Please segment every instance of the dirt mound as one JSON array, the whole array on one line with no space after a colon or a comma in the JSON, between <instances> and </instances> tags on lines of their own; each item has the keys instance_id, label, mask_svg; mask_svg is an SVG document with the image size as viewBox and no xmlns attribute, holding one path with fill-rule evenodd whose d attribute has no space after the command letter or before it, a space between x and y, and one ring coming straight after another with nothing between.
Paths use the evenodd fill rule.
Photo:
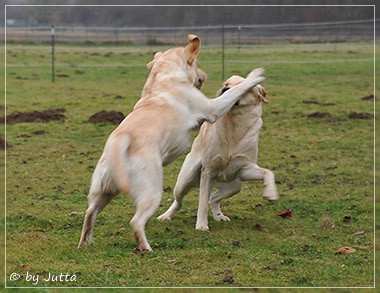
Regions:
<instances>
[{"instance_id":1,"label":"dirt mound","mask_svg":"<svg viewBox=\"0 0 380 293\"><path fill-rule=\"evenodd\" d=\"M307 117L310 118L330 118L332 117L330 113L328 112L315 112L313 113L308 115Z\"/></svg>"},{"instance_id":2,"label":"dirt mound","mask_svg":"<svg viewBox=\"0 0 380 293\"><path fill-rule=\"evenodd\" d=\"M363 112L357 112L353 111L349 113L348 117L351 119L373 119L373 115L369 113Z\"/></svg>"},{"instance_id":3,"label":"dirt mound","mask_svg":"<svg viewBox=\"0 0 380 293\"><path fill-rule=\"evenodd\" d=\"M314 104L324 106L328 106L335 105L335 103L329 103L328 101L328 103L317 101L319 100L303 100L302 102L305 104Z\"/></svg>"},{"instance_id":4,"label":"dirt mound","mask_svg":"<svg viewBox=\"0 0 380 293\"><path fill-rule=\"evenodd\" d=\"M370 101L375 99L374 95L370 94L372 95L365 96L360 99L364 100L370 100Z\"/></svg>"},{"instance_id":5,"label":"dirt mound","mask_svg":"<svg viewBox=\"0 0 380 293\"><path fill-rule=\"evenodd\" d=\"M88 120L89 123L95 123L93 124L108 122L115 124L119 124L125 117L123 113L114 111L108 111L110 112L103 110L101 111L96 113L91 116Z\"/></svg>"},{"instance_id":6,"label":"dirt mound","mask_svg":"<svg viewBox=\"0 0 380 293\"><path fill-rule=\"evenodd\" d=\"M10 146L5 140L4 138L0 136L0 150L5 150L5 148L9 148Z\"/></svg>"},{"instance_id":7,"label":"dirt mound","mask_svg":"<svg viewBox=\"0 0 380 293\"><path fill-rule=\"evenodd\" d=\"M27 122L25 123L36 122L46 122L54 120L58 121L62 121L65 119L65 115L63 114L66 110L62 108L57 108L59 109L51 109L45 110L41 112L37 111L25 112L17 112L10 114L6 116L6 122L9 124L13 124ZM1 118L1 121L4 122L4 118Z\"/></svg>"}]
</instances>

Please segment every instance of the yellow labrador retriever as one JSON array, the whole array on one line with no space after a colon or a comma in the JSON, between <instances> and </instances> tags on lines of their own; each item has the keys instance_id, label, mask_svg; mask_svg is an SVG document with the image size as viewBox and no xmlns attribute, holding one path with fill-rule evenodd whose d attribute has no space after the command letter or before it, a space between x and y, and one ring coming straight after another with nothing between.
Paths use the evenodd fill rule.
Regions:
<instances>
[{"instance_id":1,"label":"yellow labrador retriever","mask_svg":"<svg viewBox=\"0 0 380 293\"><path fill-rule=\"evenodd\" d=\"M257 165L259 134L262 123L262 102L268 102L265 88L259 84L240 99L227 114L213 124L205 122L202 126L199 134L195 139L191 151L187 156L180 171L174 191L175 200L169 209L158 218L162 220L170 220L182 205L183 198L192 188L200 185L200 191L199 206L197 218L196 229L201 230L209 230L207 212L209 198L214 220L219 221L229 221L230 219L221 212L220 205L221 201L239 192L241 188L242 181L257 179L264 179L264 188L263 195L267 200L274 201L278 199L278 195L273 172L267 169L261 168ZM247 81L239 76L231 76L219 91L218 95L228 92ZM210 197L210 193L214 185L218 191Z\"/></svg>"},{"instance_id":2,"label":"yellow labrador retriever","mask_svg":"<svg viewBox=\"0 0 380 293\"><path fill-rule=\"evenodd\" d=\"M153 60L147 64L150 73L143 89L141 98L137 103L132 111L110 135L105 145L104 150L93 173L88 199L88 207L84 221L79 247L83 246L92 242L94 221L97 216L119 191L132 195L137 211L130 222L138 245L135 252L151 251L151 247L147 240L144 229L147 222L157 210L161 200L163 189L163 166L174 160L187 148L191 129L201 120L213 122L229 111L242 95L264 80L264 69L257 69L251 72L244 82L215 99L208 99L197 87L201 87L205 77L202 72L198 70L196 60L200 50L201 43L200 38L194 35L189 35L187 46L156 53Z\"/></svg>"}]
</instances>

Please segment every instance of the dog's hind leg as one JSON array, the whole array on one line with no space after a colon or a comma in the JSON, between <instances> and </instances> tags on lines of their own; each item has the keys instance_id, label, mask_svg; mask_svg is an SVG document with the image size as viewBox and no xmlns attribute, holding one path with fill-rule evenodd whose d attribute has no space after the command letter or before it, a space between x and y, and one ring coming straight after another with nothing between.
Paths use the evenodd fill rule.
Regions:
<instances>
[{"instance_id":1,"label":"dog's hind leg","mask_svg":"<svg viewBox=\"0 0 380 293\"><path fill-rule=\"evenodd\" d=\"M108 176L106 169L103 167L101 161L96 168L93 175L90 191L88 197L88 207L83 225L81 237L78 247L79 248L92 243L93 239L93 230L94 224L96 217L104 208L114 197L118 191Z\"/></svg>"},{"instance_id":2,"label":"dog's hind leg","mask_svg":"<svg viewBox=\"0 0 380 293\"><path fill-rule=\"evenodd\" d=\"M131 187L131 194L135 201L136 208L136 212L130 223L133 229L135 238L138 243L138 247L134 251L137 253L142 253L152 251L152 249L147 239L145 232L145 226L148 221L154 214L157 210L161 201L163 190L162 186L163 184L163 173L162 166L153 167L149 161L149 166L144 166L145 172L137 172L132 174Z\"/></svg>"},{"instance_id":3,"label":"dog's hind leg","mask_svg":"<svg viewBox=\"0 0 380 293\"><path fill-rule=\"evenodd\" d=\"M93 241L93 230L94 224L96 217L112 199L115 194L107 193L95 192L97 193L90 193L88 197L89 205L88 209L87 209L82 231L81 238L78 247L79 248L92 243Z\"/></svg>"},{"instance_id":4,"label":"dog's hind leg","mask_svg":"<svg viewBox=\"0 0 380 293\"><path fill-rule=\"evenodd\" d=\"M256 180L263 180L264 186L263 197L269 201L276 201L279 197L275 181L275 175L271 170L259 167L257 164L250 164L250 165L242 169L239 176L241 180L245 181Z\"/></svg>"},{"instance_id":5,"label":"dog's hind leg","mask_svg":"<svg viewBox=\"0 0 380 293\"><path fill-rule=\"evenodd\" d=\"M130 223L133 229L135 238L138 243L138 247L133 250L137 253L140 253L152 251L152 249L147 239L145 232L145 226L148 221L158 209L162 196L162 191L157 190L156 193L147 194L143 195L141 199L136 202L136 212Z\"/></svg>"},{"instance_id":6,"label":"dog's hind leg","mask_svg":"<svg viewBox=\"0 0 380 293\"><path fill-rule=\"evenodd\" d=\"M199 230L205 231L209 231L208 222L208 204L211 191L214 183L214 179L211 172L205 168L202 168L201 173L200 185L199 198L199 203L197 215L196 229Z\"/></svg>"},{"instance_id":7,"label":"dog's hind leg","mask_svg":"<svg viewBox=\"0 0 380 293\"><path fill-rule=\"evenodd\" d=\"M159 220L172 220L173 216L179 211L182 206L184 196L194 187L199 186L200 177L201 165L200 153L192 150L186 157L179 174L177 180L176 184L174 188L174 201L168 210L163 214L158 217ZM195 140L194 144L197 142Z\"/></svg>"},{"instance_id":8,"label":"dog's hind leg","mask_svg":"<svg viewBox=\"0 0 380 293\"><path fill-rule=\"evenodd\" d=\"M214 220L219 221L230 221L229 217L225 216L222 212L220 207L220 203L221 201L230 197L240 192L241 188L241 183L240 179L236 179L233 181L228 183L218 182L215 183L215 187L216 187L218 191L212 195L211 196L210 201L210 205L211 207Z\"/></svg>"}]
</instances>

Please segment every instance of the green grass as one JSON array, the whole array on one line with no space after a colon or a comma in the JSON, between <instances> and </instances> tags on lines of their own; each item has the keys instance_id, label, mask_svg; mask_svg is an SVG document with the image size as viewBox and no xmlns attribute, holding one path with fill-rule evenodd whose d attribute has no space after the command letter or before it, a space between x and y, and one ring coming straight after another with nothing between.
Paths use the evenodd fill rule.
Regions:
<instances>
[{"instance_id":1,"label":"green grass","mask_svg":"<svg viewBox=\"0 0 380 293\"><path fill-rule=\"evenodd\" d=\"M259 47L226 50L225 78L234 74L246 75L253 67L265 66L267 79L264 84L269 93L270 103L264 106L264 125L261 131L259 165L272 169L276 175L280 199L276 204L269 204L262 199L262 182L247 182L240 193L225 202L223 210L232 220L227 223L214 222L210 217L210 233L195 231L195 225L199 190L193 190L185 199L185 206L172 222L159 222L154 217L149 221L146 231L154 252L143 256L134 254L132 250L136 245L129 224L135 210L128 196L119 196L98 216L95 226L95 244L82 250L76 249L87 204L86 198L91 176L106 139L115 126L108 124L93 125L85 122L91 115L103 109L129 113L138 99L148 73L144 66L152 57L153 48L103 47L56 47L56 83L51 83L50 48L42 46L7 46L7 113L58 108L66 108L65 122L8 124L6 215L7 219L6 278L8 287L35 287L25 279L27 273L45 277L49 274L67 273L76 275L76 282L39 282L38 286L61 287L101 286L114 287L372 287L374 283L374 233L373 120L355 120L347 118L350 111L374 113L374 103L360 98L373 93L373 47L369 44L338 44L334 45ZM209 74L204 91L211 98L221 85L220 49L204 48L197 63ZM176 178L185 154L165 168L164 195L157 216L169 207ZM358 250L353 255L334 255L335 250L343 246L351 246ZM275 213L290 207L295 215L289 219L282 219ZM332 118L310 119L306 116L317 111L330 113ZM303 100L316 100L334 105L304 104ZM14 271L24 278L10 282L9 277ZM345 215L351 216L351 223L342 222ZM74 210L80 214L70 215ZM125 99L114 99L119 95Z\"/></svg>"}]
</instances>

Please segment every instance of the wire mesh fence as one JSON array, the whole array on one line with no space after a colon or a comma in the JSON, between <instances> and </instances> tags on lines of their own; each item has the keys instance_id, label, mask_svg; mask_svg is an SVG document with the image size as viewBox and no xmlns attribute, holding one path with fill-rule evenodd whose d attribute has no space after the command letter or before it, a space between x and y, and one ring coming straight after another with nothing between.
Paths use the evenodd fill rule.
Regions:
<instances>
[{"instance_id":1,"label":"wire mesh fence","mask_svg":"<svg viewBox=\"0 0 380 293\"><path fill-rule=\"evenodd\" d=\"M239 47L248 45L263 44L296 43L354 42L372 41L374 37L374 25L377 20L371 19L367 20L359 20L332 22L275 24L251 25L233 25L174 27L82 27L56 26L56 42L75 43L89 43L100 44L104 43L138 45L173 45L182 44L183 36L192 33L202 36L204 46L211 46L220 45L223 39L225 45ZM50 41L50 27L6 27L6 42L22 42L41 43Z\"/></svg>"},{"instance_id":2,"label":"wire mesh fence","mask_svg":"<svg viewBox=\"0 0 380 293\"><path fill-rule=\"evenodd\" d=\"M52 35L52 27L6 27L7 61L7 67L53 67L52 77L54 81L54 70L70 67L83 68L87 67L103 69L108 68L144 68L147 61L140 58L130 59L126 62L123 58L102 58L102 62L92 60L92 58L108 57L112 55L151 53L178 45L182 46L186 41L187 34L191 33L199 35L202 40L202 52L212 52L214 60L202 60L202 66L220 66L220 77L215 77L223 79L229 67L234 67L257 61L251 54L261 54L265 52L272 54L270 58L260 58L260 64L252 64L252 66L264 66L269 63L286 64L297 62L372 62L373 58L367 54L373 47L376 20L366 20L314 23L290 24L255 25L246 25L175 27L130 27L118 28L96 27L74 27L54 26L54 40L57 46L55 64L52 58L53 47L51 47ZM282 52L291 48L293 54L314 50L320 51L320 47L336 56L326 60L315 59L313 55L306 61L272 59L274 55L280 48ZM341 60L338 54L344 44L355 44L355 48L349 49L354 53L366 52L366 57L357 58L357 54L353 54L350 60ZM26 62L20 60L21 52L16 59L17 52L27 51L27 55L34 56ZM74 50L83 58L73 60L73 55L68 54Z\"/></svg>"}]
</instances>

